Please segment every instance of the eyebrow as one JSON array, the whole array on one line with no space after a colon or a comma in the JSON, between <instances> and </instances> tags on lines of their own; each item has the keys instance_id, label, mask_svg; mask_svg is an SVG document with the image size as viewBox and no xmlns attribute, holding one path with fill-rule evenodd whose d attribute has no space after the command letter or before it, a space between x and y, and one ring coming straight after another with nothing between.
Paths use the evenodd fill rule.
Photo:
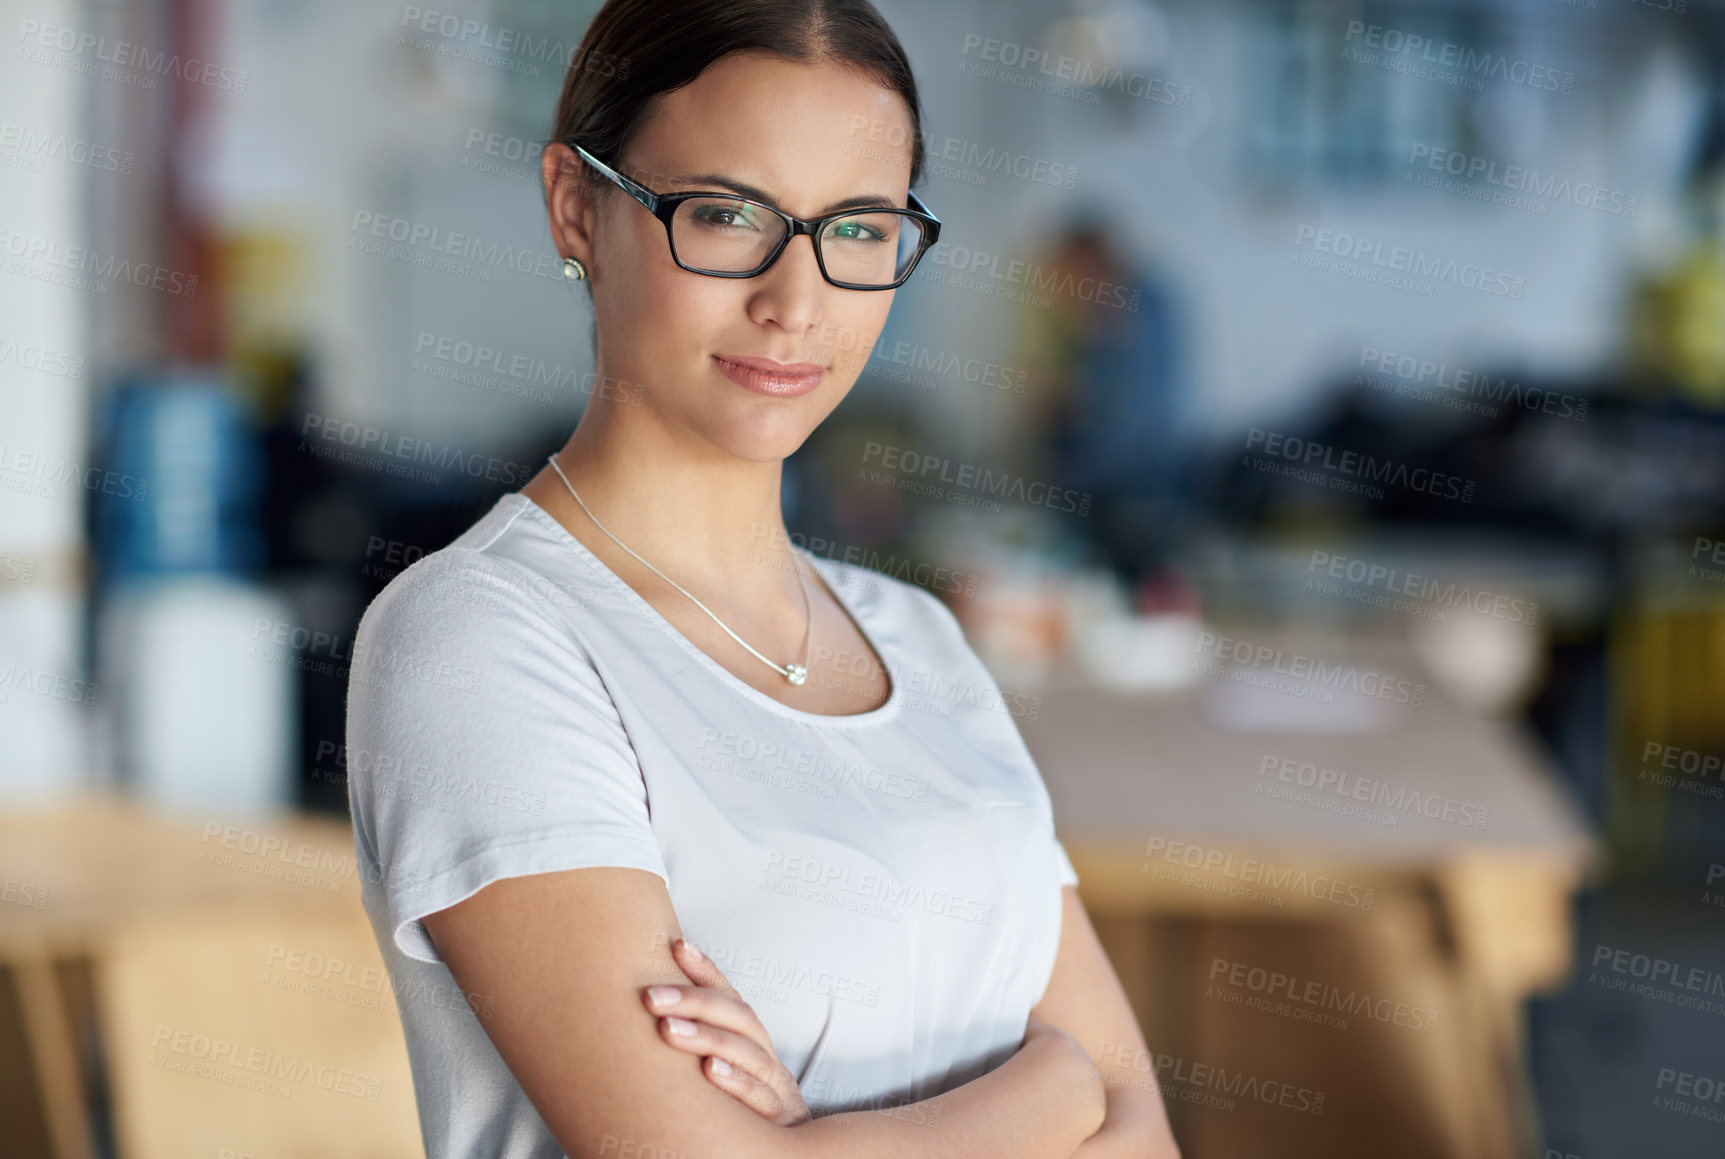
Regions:
<instances>
[{"instance_id":1,"label":"eyebrow","mask_svg":"<svg viewBox=\"0 0 1725 1159\"><path fill-rule=\"evenodd\" d=\"M763 190L721 174L699 174L687 176L668 177L670 183L722 187L748 198L777 206L777 202ZM813 216L819 217L849 209L876 208L893 209L900 208L889 198L878 194L856 196L832 203Z\"/></svg>"}]
</instances>

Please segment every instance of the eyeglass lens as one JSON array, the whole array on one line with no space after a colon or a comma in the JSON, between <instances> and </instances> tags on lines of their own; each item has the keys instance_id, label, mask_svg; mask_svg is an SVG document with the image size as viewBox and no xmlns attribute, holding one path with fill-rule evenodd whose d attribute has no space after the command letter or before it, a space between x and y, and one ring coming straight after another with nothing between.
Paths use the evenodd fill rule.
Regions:
<instances>
[{"instance_id":1,"label":"eyeglass lens","mask_svg":"<svg viewBox=\"0 0 1725 1159\"><path fill-rule=\"evenodd\" d=\"M683 264L716 273L745 273L758 268L785 235L787 227L783 219L750 201L723 197L699 197L680 202L672 218L673 245ZM894 212L864 211L825 223L816 239L827 273L833 280L861 285L888 285L898 280L920 249L923 225L918 219Z\"/></svg>"}]
</instances>

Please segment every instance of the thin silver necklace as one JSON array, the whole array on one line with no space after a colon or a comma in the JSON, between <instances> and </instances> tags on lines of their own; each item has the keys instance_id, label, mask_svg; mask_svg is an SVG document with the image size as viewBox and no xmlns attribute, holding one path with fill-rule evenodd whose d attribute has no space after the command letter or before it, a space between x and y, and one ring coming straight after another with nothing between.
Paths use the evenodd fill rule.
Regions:
<instances>
[{"instance_id":1,"label":"thin silver necklace","mask_svg":"<svg viewBox=\"0 0 1725 1159\"><path fill-rule=\"evenodd\" d=\"M812 607L802 566L793 553L790 557L796 569L808 619L805 631L805 652L802 664L778 665L748 644L694 596L627 546L600 523L587 507L562 471L554 453L548 457L548 461L582 509L597 527L625 551L692 601L732 638L764 663L782 675L793 685L802 685L806 682L812 635Z\"/></svg>"}]
</instances>

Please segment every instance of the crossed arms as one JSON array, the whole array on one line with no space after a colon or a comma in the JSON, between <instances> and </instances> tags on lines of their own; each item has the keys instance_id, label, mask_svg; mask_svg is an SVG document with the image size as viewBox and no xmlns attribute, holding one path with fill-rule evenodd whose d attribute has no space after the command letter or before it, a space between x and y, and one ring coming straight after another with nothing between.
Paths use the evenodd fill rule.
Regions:
<instances>
[{"instance_id":1,"label":"crossed arms","mask_svg":"<svg viewBox=\"0 0 1725 1159\"><path fill-rule=\"evenodd\" d=\"M969 1083L917 1104L922 1114L845 1112L786 1126L770 1121L710 1081L700 1057L668 1047L641 995L651 984L691 985L669 946L681 933L664 881L650 872L621 868L588 868L503 879L423 921L460 988L499 997L486 1026L490 1039L559 1144L570 1159L614 1159L626 1150L726 1159L1178 1159L1158 1091L1142 1089L1126 1060L1141 1058L1146 1044L1073 887L1064 888L1061 940L1048 990L1030 1016L1058 1030L1034 1035L1005 1064Z\"/></svg>"}]
</instances>

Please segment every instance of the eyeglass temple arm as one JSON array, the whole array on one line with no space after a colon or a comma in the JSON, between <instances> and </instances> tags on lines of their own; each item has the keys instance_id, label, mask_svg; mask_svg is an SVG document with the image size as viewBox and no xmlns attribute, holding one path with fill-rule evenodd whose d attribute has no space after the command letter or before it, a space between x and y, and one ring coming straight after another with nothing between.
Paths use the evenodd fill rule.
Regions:
<instances>
[{"instance_id":1,"label":"eyeglass temple arm","mask_svg":"<svg viewBox=\"0 0 1725 1159\"><path fill-rule=\"evenodd\" d=\"M940 220L922 201L913 189L908 192L908 207L926 215L932 219L938 224Z\"/></svg>"},{"instance_id":2,"label":"eyeglass temple arm","mask_svg":"<svg viewBox=\"0 0 1725 1159\"><path fill-rule=\"evenodd\" d=\"M605 176L628 192L651 211L657 212L658 195L602 162L580 145L575 145L574 149L580 156ZM940 221L913 190L908 192L908 207L926 215L938 222Z\"/></svg>"},{"instance_id":3,"label":"eyeglass temple arm","mask_svg":"<svg viewBox=\"0 0 1725 1159\"><path fill-rule=\"evenodd\" d=\"M579 155L602 174L627 192L649 210L656 213L658 208L658 196L648 189L602 162L580 145L575 145L574 149Z\"/></svg>"}]
</instances>

